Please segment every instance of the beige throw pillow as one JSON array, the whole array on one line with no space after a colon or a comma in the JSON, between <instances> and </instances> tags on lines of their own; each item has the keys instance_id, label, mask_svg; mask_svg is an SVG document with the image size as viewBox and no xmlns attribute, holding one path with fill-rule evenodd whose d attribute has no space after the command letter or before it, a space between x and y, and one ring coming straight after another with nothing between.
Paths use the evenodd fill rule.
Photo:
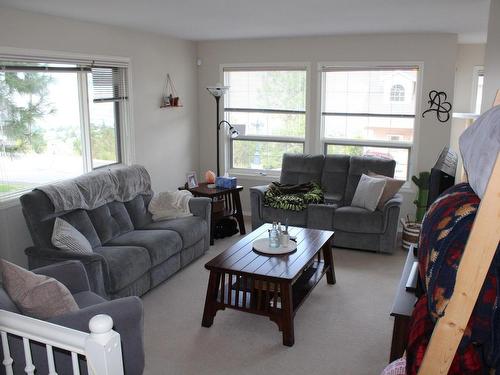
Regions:
<instances>
[{"instance_id":1,"label":"beige throw pillow","mask_svg":"<svg viewBox=\"0 0 500 375\"><path fill-rule=\"evenodd\" d=\"M74 298L69 291L63 284L56 280L47 276L36 274L4 260L1 260L1 265L3 284L4 289L19 309L23 314L32 317L45 320L49 318L78 310L79 308Z\"/></svg>"},{"instance_id":2,"label":"beige throw pillow","mask_svg":"<svg viewBox=\"0 0 500 375\"><path fill-rule=\"evenodd\" d=\"M377 174L372 172L368 172L369 177L382 178L386 180L386 184L384 190L377 206L378 209L382 210L386 202L394 196L398 192L405 182L405 181L396 179L382 175Z\"/></svg>"},{"instance_id":3,"label":"beige throw pillow","mask_svg":"<svg viewBox=\"0 0 500 375\"><path fill-rule=\"evenodd\" d=\"M353 206L364 208L370 211L374 211L377 207L377 205L381 197L386 183L385 179L372 177L362 174L358 184L353 198L351 204Z\"/></svg>"},{"instance_id":4,"label":"beige throw pillow","mask_svg":"<svg viewBox=\"0 0 500 375\"><path fill-rule=\"evenodd\" d=\"M56 217L55 221L51 240L53 245L59 249L66 250L78 253L93 253L92 247L88 240L78 230L65 220Z\"/></svg>"}]
</instances>

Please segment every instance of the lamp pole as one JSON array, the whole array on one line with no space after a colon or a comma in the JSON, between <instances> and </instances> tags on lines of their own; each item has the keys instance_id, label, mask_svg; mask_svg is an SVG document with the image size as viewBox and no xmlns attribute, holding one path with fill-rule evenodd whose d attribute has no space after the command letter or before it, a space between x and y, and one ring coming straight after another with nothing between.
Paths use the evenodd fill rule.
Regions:
<instances>
[{"instance_id":1,"label":"lamp pole","mask_svg":"<svg viewBox=\"0 0 500 375\"><path fill-rule=\"evenodd\" d=\"M216 121L217 119L216 125L217 123L216 130L216 147L217 157L216 155L217 161L216 160L217 165L217 175L215 176L220 176L220 166L219 168L220 162L219 142L219 115L220 117L219 110L219 104L221 96L215 96L216 104Z\"/></svg>"}]
</instances>

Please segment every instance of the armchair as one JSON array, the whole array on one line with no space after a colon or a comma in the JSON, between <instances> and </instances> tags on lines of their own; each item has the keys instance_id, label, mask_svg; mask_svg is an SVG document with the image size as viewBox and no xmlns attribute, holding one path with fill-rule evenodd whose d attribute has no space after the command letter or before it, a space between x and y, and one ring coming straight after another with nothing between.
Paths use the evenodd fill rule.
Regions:
<instances>
[{"instance_id":1,"label":"armchair","mask_svg":"<svg viewBox=\"0 0 500 375\"><path fill-rule=\"evenodd\" d=\"M112 317L114 324L114 330L120 334L125 374L136 375L142 374L144 368L143 325L143 309L141 300L137 297L128 297L109 301L90 291L90 285L84 266L78 261L66 261L35 269L33 272L52 277L64 284L71 292L80 309L74 312L54 317L48 320L49 322L89 333L88 322L94 316L100 314L106 314ZM13 359L14 373L24 373L24 354L22 338L12 336L9 337L11 353ZM48 373L47 356L45 346L34 342L31 344L33 360L36 365L37 373ZM54 355L56 367L59 374L73 373L70 353L55 351ZM3 288L0 288L0 308L11 312L20 313ZM80 370L82 374L86 374L85 360L80 357ZM1 366L0 374L4 373L4 367Z\"/></svg>"}]
</instances>

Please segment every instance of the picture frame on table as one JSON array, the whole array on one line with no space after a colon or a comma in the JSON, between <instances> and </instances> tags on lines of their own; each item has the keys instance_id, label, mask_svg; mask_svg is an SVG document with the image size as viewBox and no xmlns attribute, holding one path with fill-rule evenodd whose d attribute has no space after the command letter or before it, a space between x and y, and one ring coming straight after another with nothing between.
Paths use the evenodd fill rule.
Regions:
<instances>
[{"instance_id":1,"label":"picture frame on table","mask_svg":"<svg viewBox=\"0 0 500 375\"><path fill-rule=\"evenodd\" d=\"M192 171L186 174L187 185L189 189L195 188L199 186L196 174L196 172Z\"/></svg>"}]
</instances>

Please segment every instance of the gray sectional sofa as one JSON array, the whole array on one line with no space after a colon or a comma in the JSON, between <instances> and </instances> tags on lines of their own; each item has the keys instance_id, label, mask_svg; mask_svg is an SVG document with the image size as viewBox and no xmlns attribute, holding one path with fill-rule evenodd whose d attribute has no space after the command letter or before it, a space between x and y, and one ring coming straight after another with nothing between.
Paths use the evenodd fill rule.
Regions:
<instances>
[{"instance_id":1,"label":"gray sectional sofa","mask_svg":"<svg viewBox=\"0 0 500 375\"><path fill-rule=\"evenodd\" d=\"M371 157L362 157L342 155L318 155L284 154L280 179L281 184L298 184L314 181L320 183L325 193L325 204L310 204L307 209L299 212L268 207L263 204L264 194L268 186L258 186L250 188L252 223L253 230L266 222L280 221L284 223L287 218L290 225L320 229L335 230L334 246L390 253L394 252L402 196L397 194L385 204L382 210L369 211L363 208L350 206L360 178L363 173L372 172L390 177L394 177L395 161Z\"/></svg>"},{"instance_id":2,"label":"gray sectional sofa","mask_svg":"<svg viewBox=\"0 0 500 375\"><path fill-rule=\"evenodd\" d=\"M209 248L211 204L209 198L191 198L189 206L193 216L157 222L153 222L152 217L147 208L152 196L151 194L140 194L128 201L112 201L91 210L81 209L59 212L55 212L54 204L43 191L36 189L20 197L23 213L33 240L34 246L26 249L30 269L67 260L80 260L87 270L92 290L102 296L112 299L127 296L140 296L159 284L200 256ZM61 250L54 247L50 241L56 216L60 217L68 222L86 237L92 246L94 252L85 254ZM98 178L99 172L90 173L85 183L92 185L92 179Z\"/></svg>"}]
</instances>

